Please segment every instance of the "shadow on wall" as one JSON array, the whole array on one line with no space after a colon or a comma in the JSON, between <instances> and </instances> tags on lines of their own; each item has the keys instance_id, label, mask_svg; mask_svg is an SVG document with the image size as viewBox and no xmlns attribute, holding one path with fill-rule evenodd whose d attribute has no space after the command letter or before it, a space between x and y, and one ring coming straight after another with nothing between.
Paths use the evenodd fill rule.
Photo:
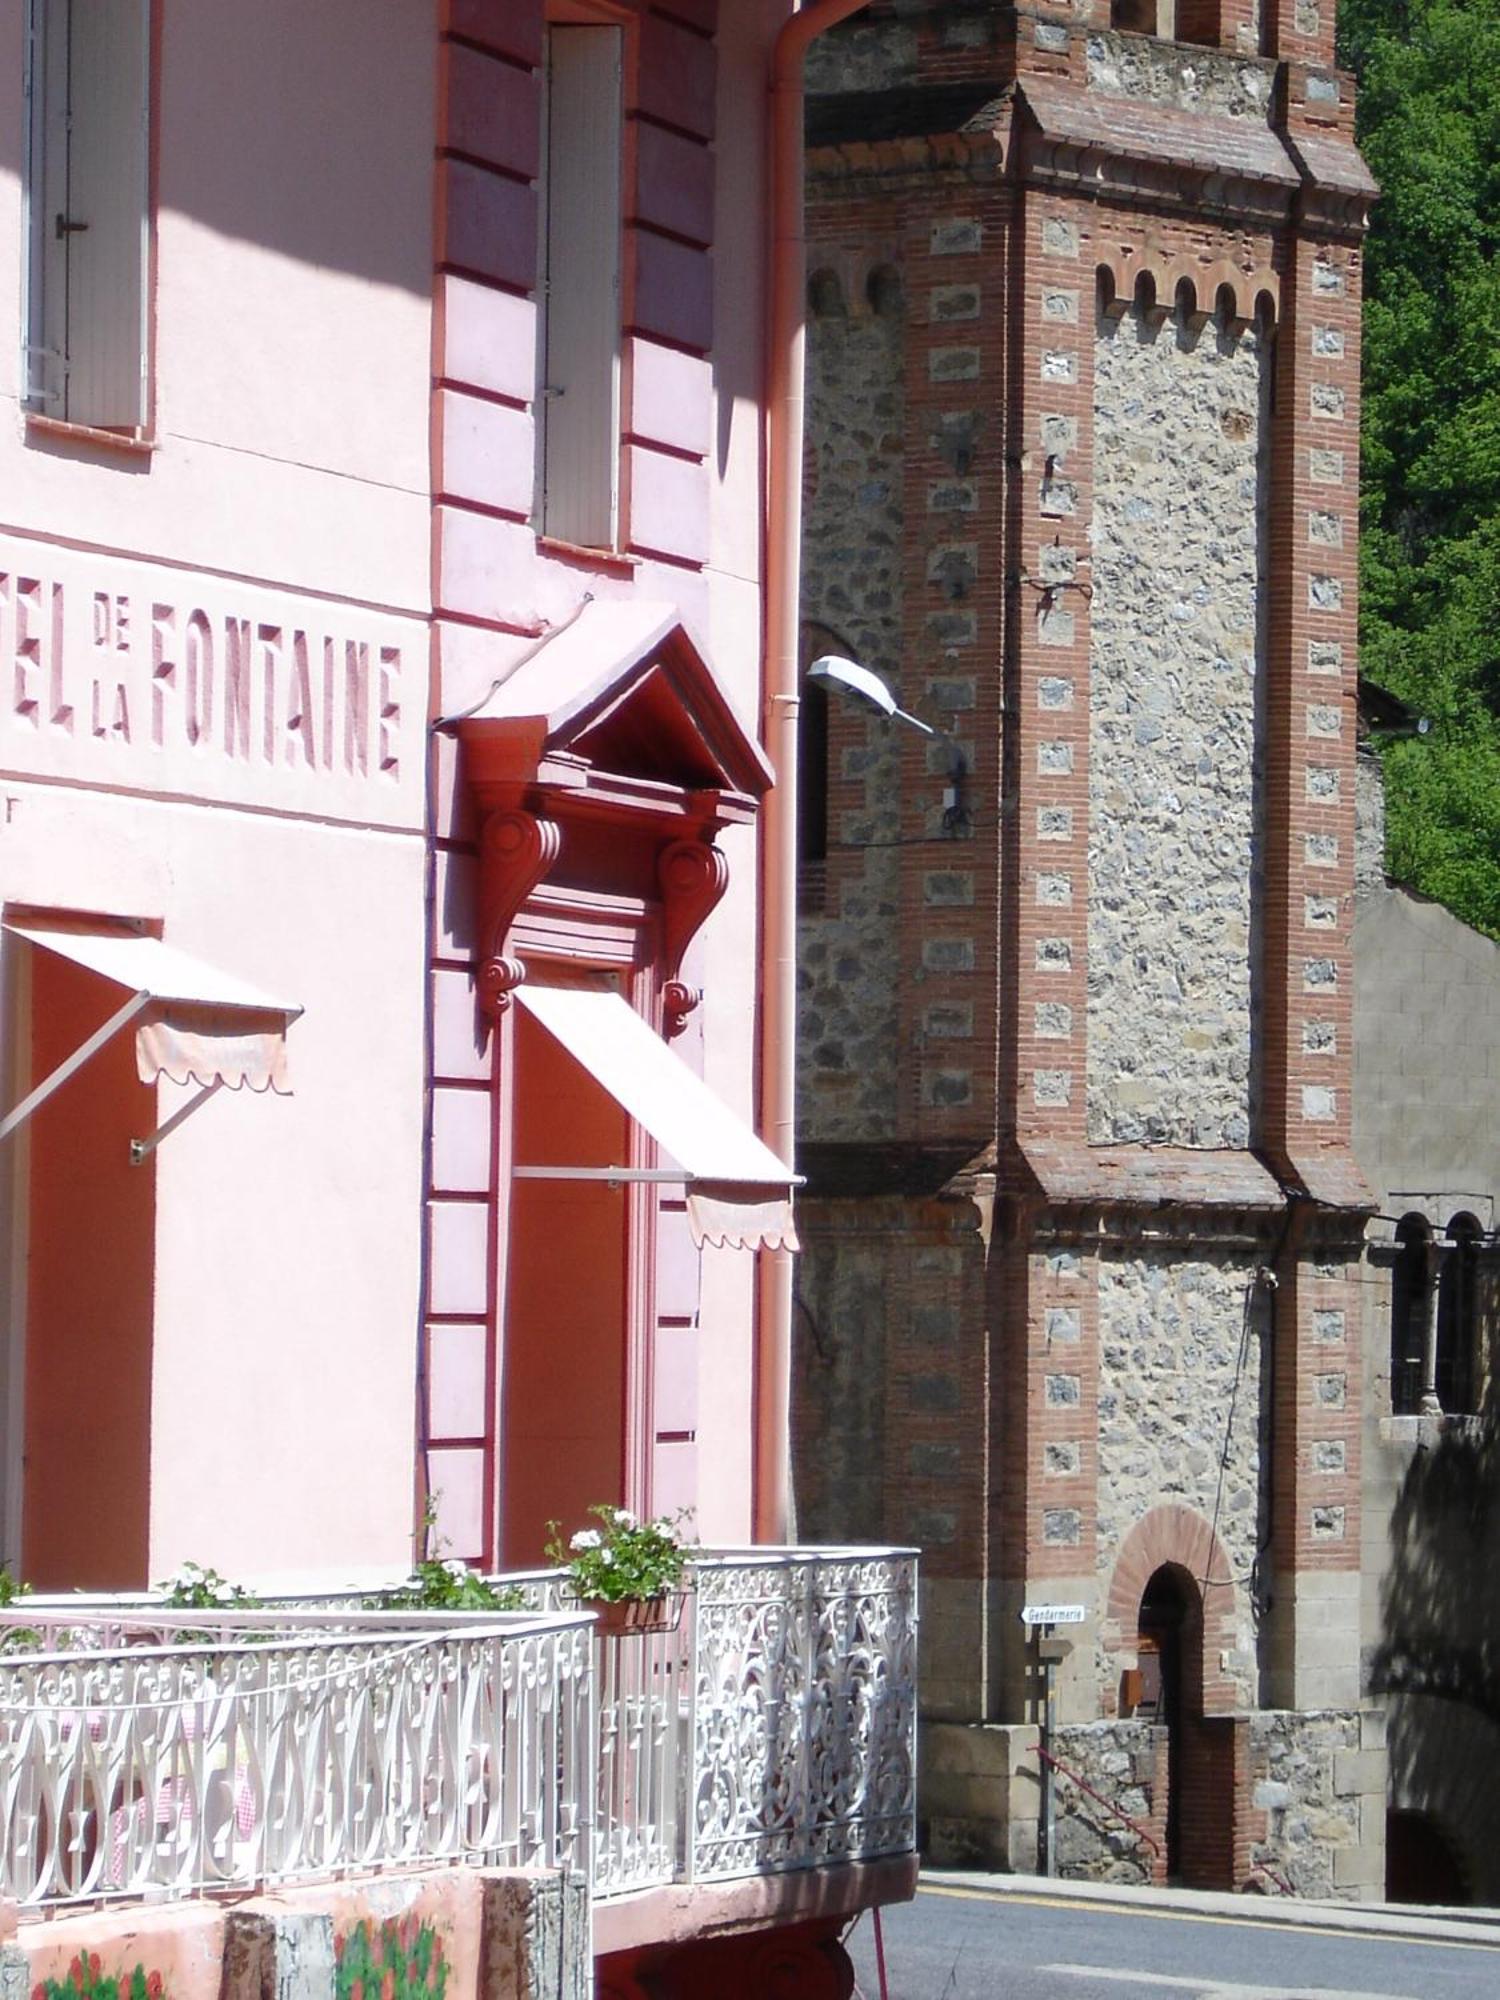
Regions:
<instances>
[{"instance_id":1,"label":"shadow on wall","mask_svg":"<svg viewBox=\"0 0 1500 2000\"><path fill-rule=\"evenodd\" d=\"M1382 1593L1382 1640L1370 1664L1371 1691L1389 1697L1390 1807L1397 1816L1419 1816L1453 1845L1469 1894L1476 1903L1500 1903L1500 1801L1492 1778L1500 1761L1500 1384L1491 1381L1480 1415L1448 1421L1417 1442L1390 1520L1391 1561Z\"/></svg>"}]
</instances>

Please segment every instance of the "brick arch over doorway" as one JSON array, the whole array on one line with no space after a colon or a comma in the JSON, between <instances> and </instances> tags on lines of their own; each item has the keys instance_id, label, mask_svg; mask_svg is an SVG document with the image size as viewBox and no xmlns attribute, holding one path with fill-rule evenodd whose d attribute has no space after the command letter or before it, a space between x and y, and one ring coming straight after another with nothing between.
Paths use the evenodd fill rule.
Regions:
<instances>
[{"instance_id":1,"label":"brick arch over doorway","mask_svg":"<svg viewBox=\"0 0 1500 2000\"><path fill-rule=\"evenodd\" d=\"M1127 1534L1113 1569L1101 1637L1106 1653L1132 1656L1120 1664L1131 1664L1136 1648L1142 1599L1151 1576L1164 1567L1182 1569L1192 1578L1202 1600L1201 1643L1202 1714L1209 1716L1228 1714L1236 1706L1236 1690L1221 1661L1237 1647L1236 1596L1233 1574L1226 1551L1207 1520L1195 1510L1179 1503L1165 1503L1150 1510Z\"/></svg>"}]
</instances>

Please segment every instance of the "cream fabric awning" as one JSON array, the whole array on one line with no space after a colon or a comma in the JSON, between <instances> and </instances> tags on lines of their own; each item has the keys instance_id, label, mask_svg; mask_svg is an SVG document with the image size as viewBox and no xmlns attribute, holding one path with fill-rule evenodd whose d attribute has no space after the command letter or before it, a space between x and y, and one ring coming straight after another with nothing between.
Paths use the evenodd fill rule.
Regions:
<instances>
[{"instance_id":1,"label":"cream fabric awning","mask_svg":"<svg viewBox=\"0 0 1500 2000\"><path fill-rule=\"evenodd\" d=\"M749 1248L798 1248L790 1204L794 1173L673 1052L620 995L602 990L541 987L526 983L513 995L653 1139L686 1185L689 1219L695 1241ZM578 1170L594 1178L605 1169L591 1164ZM630 1170L620 1167L619 1178L628 1179Z\"/></svg>"},{"instance_id":2,"label":"cream fabric awning","mask_svg":"<svg viewBox=\"0 0 1500 2000\"><path fill-rule=\"evenodd\" d=\"M85 932L9 924L7 934L65 958L113 983L135 999L134 1019L138 1075L145 1084L164 1074L174 1082L290 1093L286 1064L286 1030L303 1009L300 1004L268 996L237 978L153 937L129 933Z\"/></svg>"}]
</instances>

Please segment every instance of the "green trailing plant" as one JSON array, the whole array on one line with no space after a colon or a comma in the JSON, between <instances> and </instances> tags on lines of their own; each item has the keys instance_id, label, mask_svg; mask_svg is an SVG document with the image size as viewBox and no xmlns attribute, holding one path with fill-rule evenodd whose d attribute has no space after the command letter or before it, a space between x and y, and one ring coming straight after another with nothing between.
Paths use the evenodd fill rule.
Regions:
<instances>
[{"instance_id":1,"label":"green trailing plant","mask_svg":"<svg viewBox=\"0 0 1500 2000\"><path fill-rule=\"evenodd\" d=\"M496 1584L460 1560L432 1556L419 1562L407 1584L381 1593L374 1603L378 1609L473 1610L515 1610L525 1608L524 1590L516 1584Z\"/></svg>"},{"instance_id":2,"label":"green trailing plant","mask_svg":"<svg viewBox=\"0 0 1500 2000\"><path fill-rule=\"evenodd\" d=\"M175 1609L228 1609L253 1607L259 1602L247 1589L226 1579L214 1569L185 1560L176 1572L157 1586L165 1605Z\"/></svg>"},{"instance_id":3,"label":"green trailing plant","mask_svg":"<svg viewBox=\"0 0 1500 2000\"><path fill-rule=\"evenodd\" d=\"M369 1600L370 1608L478 1611L525 1609L525 1593L519 1585L495 1583L460 1559L442 1556L445 1544L436 1534L436 1495L429 1495L424 1504L418 1541L419 1557L406 1584L386 1590Z\"/></svg>"},{"instance_id":4,"label":"green trailing plant","mask_svg":"<svg viewBox=\"0 0 1500 2000\"><path fill-rule=\"evenodd\" d=\"M679 1586L690 1554L681 1532L688 1514L642 1522L625 1508L601 1504L587 1510L599 1526L579 1529L564 1546L560 1522L548 1521L547 1559L566 1573L577 1598L606 1602L659 1598Z\"/></svg>"},{"instance_id":5,"label":"green trailing plant","mask_svg":"<svg viewBox=\"0 0 1500 2000\"><path fill-rule=\"evenodd\" d=\"M34 1651L40 1644L40 1632L28 1627L5 1627L0 1633L0 1652ZM31 1595L31 1585L13 1575L8 1565L0 1565L0 1609L11 1607L21 1600Z\"/></svg>"}]
</instances>

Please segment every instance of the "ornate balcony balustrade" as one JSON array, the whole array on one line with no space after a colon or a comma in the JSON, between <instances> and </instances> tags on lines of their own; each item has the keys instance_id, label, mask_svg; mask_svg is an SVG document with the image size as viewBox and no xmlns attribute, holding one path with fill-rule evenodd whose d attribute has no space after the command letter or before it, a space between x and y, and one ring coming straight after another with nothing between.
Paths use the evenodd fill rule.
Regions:
<instances>
[{"instance_id":1,"label":"ornate balcony balustrade","mask_svg":"<svg viewBox=\"0 0 1500 2000\"><path fill-rule=\"evenodd\" d=\"M488 1867L586 1865L592 1718L589 1620L576 1616L326 1613L128 1611L112 1607L99 1627L59 1610L14 1605L0 1625L0 1890L27 1911L116 1899L182 1897L375 1869L464 1860ZM66 1650L33 1650L37 1641L65 1640Z\"/></svg>"},{"instance_id":2,"label":"ornate balcony balustrade","mask_svg":"<svg viewBox=\"0 0 1500 2000\"><path fill-rule=\"evenodd\" d=\"M131 1599L24 1599L0 1611L0 1891L30 1912L108 1900L173 1897L433 1863L587 1868L599 1899L675 1882L721 1881L912 1852L915 1844L916 1560L905 1550L742 1550L697 1554L672 1617L651 1629L596 1629L549 1574L519 1578L531 1608L517 1613L375 1612L346 1594L230 1611L172 1611Z\"/></svg>"},{"instance_id":3,"label":"ornate balcony balustrade","mask_svg":"<svg viewBox=\"0 0 1500 2000\"><path fill-rule=\"evenodd\" d=\"M599 1898L673 1881L722 1880L911 1852L915 1849L916 1558L894 1550L748 1550L699 1555L692 1563L679 1621L667 1630L600 1635L596 1640L599 1755L593 1889Z\"/></svg>"}]
</instances>

